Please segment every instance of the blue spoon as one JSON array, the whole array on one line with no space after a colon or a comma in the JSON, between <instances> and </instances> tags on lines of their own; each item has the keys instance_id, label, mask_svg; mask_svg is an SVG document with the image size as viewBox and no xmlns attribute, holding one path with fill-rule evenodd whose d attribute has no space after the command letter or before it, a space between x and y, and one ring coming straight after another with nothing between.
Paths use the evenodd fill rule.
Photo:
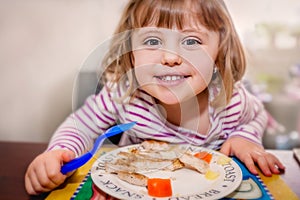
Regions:
<instances>
[{"instance_id":1,"label":"blue spoon","mask_svg":"<svg viewBox=\"0 0 300 200\"><path fill-rule=\"evenodd\" d=\"M122 124L114 126L110 128L104 133L98 137L94 144L93 149L82 155L74 159L69 162L64 164L61 168L61 173L64 174L65 174L76 169L80 167L90 160L97 151L102 144L104 140L105 139L112 136L119 134L133 127L136 123L137 122L132 122L130 123Z\"/></svg>"}]
</instances>

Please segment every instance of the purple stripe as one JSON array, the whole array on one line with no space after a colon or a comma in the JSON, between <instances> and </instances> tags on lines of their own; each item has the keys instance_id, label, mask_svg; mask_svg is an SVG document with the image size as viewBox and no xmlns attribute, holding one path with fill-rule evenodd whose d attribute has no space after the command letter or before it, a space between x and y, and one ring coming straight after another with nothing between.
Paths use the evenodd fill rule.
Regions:
<instances>
[{"instance_id":1,"label":"purple stripe","mask_svg":"<svg viewBox=\"0 0 300 200\"><path fill-rule=\"evenodd\" d=\"M58 139L51 141L51 142L52 145L56 144L60 144L67 145L71 146L76 152L77 156L78 155L81 153L78 151L82 150L75 141L67 139L59 139L58 137ZM74 145L75 143L75 147ZM58 145L54 145L56 146Z\"/></svg>"},{"instance_id":2,"label":"purple stripe","mask_svg":"<svg viewBox=\"0 0 300 200\"><path fill-rule=\"evenodd\" d=\"M120 99L121 95L121 87L119 85L117 88L117 93Z\"/></svg>"},{"instance_id":3,"label":"purple stripe","mask_svg":"<svg viewBox=\"0 0 300 200\"><path fill-rule=\"evenodd\" d=\"M99 97L102 103L102 105L103 105L105 110L108 111L108 109L104 100L104 98L102 94L99 96Z\"/></svg>"},{"instance_id":4,"label":"purple stripe","mask_svg":"<svg viewBox=\"0 0 300 200\"><path fill-rule=\"evenodd\" d=\"M236 136L241 137L248 140L249 141L255 142L256 144L260 144L256 142L258 141L255 141L249 138L242 135L233 135L232 137Z\"/></svg>"},{"instance_id":5,"label":"purple stripe","mask_svg":"<svg viewBox=\"0 0 300 200\"><path fill-rule=\"evenodd\" d=\"M60 132L58 133L62 133L61 134L57 136L52 139L53 141L62 140L71 140L75 143L77 144L81 143L81 144L85 149L86 145L85 143L87 143L88 145L89 141L87 142L86 142L82 139L84 138L82 138L77 135L71 134L74 132Z\"/></svg>"},{"instance_id":6,"label":"purple stripe","mask_svg":"<svg viewBox=\"0 0 300 200\"><path fill-rule=\"evenodd\" d=\"M228 111L233 108L241 104L241 101L239 101L225 108L226 111Z\"/></svg>"},{"instance_id":7,"label":"purple stripe","mask_svg":"<svg viewBox=\"0 0 300 200\"><path fill-rule=\"evenodd\" d=\"M98 132L92 129L80 116L76 113L74 114L77 119L79 119L79 121L89 129L89 130L98 135Z\"/></svg>"},{"instance_id":8,"label":"purple stripe","mask_svg":"<svg viewBox=\"0 0 300 200\"><path fill-rule=\"evenodd\" d=\"M242 112L240 111L233 113L232 114L221 117L222 118L228 118L232 117L236 115L238 115Z\"/></svg>"},{"instance_id":9,"label":"purple stripe","mask_svg":"<svg viewBox=\"0 0 300 200\"><path fill-rule=\"evenodd\" d=\"M87 141L82 140L84 139L82 138L77 135L75 135L76 133L74 135L74 132L68 131L60 131L58 132L62 134L59 136L65 137L63 136L68 136L76 138L76 140L78 140L81 144L84 148L86 146L85 143ZM58 136L57 138L59 138ZM56 140L56 137L55 138Z\"/></svg>"},{"instance_id":10,"label":"purple stripe","mask_svg":"<svg viewBox=\"0 0 300 200\"><path fill-rule=\"evenodd\" d=\"M148 136L152 136L152 133L149 134L149 133L134 127L133 126L132 130L138 132L136 133L141 133ZM139 123L135 124L138 125L138 124Z\"/></svg>"},{"instance_id":11,"label":"purple stripe","mask_svg":"<svg viewBox=\"0 0 300 200\"><path fill-rule=\"evenodd\" d=\"M146 134L149 135L149 134L148 132L144 132L144 131L138 128L141 127L143 129L145 127L149 128L149 127L148 125L137 122L135 127L132 128L132 130L136 130L137 132L141 132ZM155 131L165 135L166 136L175 136L177 135L167 132L162 132L158 130L154 129L151 127L150 129L152 128L153 131L151 132ZM152 133L151 134L152 136Z\"/></svg>"},{"instance_id":12,"label":"purple stripe","mask_svg":"<svg viewBox=\"0 0 300 200\"><path fill-rule=\"evenodd\" d=\"M106 129L106 128L101 127L96 123L94 121L90 115L83 109L82 110L82 111L86 117L90 119L91 123L92 121L94 125L99 129L103 131L107 130Z\"/></svg>"},{"instance_id":13,"label":"purple stripe","mask_svg":"<svg viewBox=\"0 0 300 200\"><path fill-rule=\"evenodd\" d=\"M73 153L77 153L75 154L79 155L82 153L77 151L79 150L72 145L68 143L64 142L62 143L58 142L54 142L50 145L52 146L48 149L52 149L56 147L56 146L60 146L60 147L64 148L64 147L72 151L76 151Z\"/></svg>"},{"instance_id":14,"label":"purple stripe","mask_svg":"<svg viewBox=\"0 0 300 200\"><path fill-rule=\"evenodd\" d=\"M264 120L261 119L257 119L257 121L255 121L263 130L265 127L265 126L262 121Z\"/></svg>"},{"instance_id":15,"label":"purple stripe","mask_svg":"<svg viewBox=\"0 0 300 200\"><path fill-rule=\"evenodd\" d=\"M238 122L240 120L233 120L231 121L226 121L222 123L225 125L230 125Z\"/></svg>"},{"instance_id":16,"label":"purple stripe","mask_svg":"<svg viewBox=\"0 0 300 200\"><path fill-rule=\"evenodd\" d=\"M219 124L221 120L222 122L222 124L230 124L232 122L233 123L234 122L238 122L239 119L231 121L226 122L226 120L225 119L232 117L236 115L239 115L240 113L240 111L237 112L230 115L226 115L218 118L218 122ZM223 122L224 120L225 122Z\"/></svg>"},{"instance_id":17,"label":"purple stripe","mask_svg":"<svg viewBox=\"0 0 300 200\"><path fill-rule=\"evenodd\" d=\"M222 129L222 130L227 131L231 131L236 129L237 127L238 126L233 126L231 127L227 127Z\"/></svg>"},{"instance_id":18,"label":"purple stripe","mask_svg":"<svg viewBox=\"0 0 300 200\"><path fill-rule=\"evenodd\" d=\"M150 119L140 114L130 111L128 113L135 116L139 117L145 120L153 123L161 126L162 124L156 121Z\"/></svg>"},{"instance_id":19,"label":"purple stripe","mask_svg":"<svg viewBox=\"0 0 300 200\"><path fill-rule=\"evenodd\" d=\"M215 131L219 126L220 124L222 127L222 123L220 123L220 119L216 120L218 121L212 121L211 123L213 128L213 126L215 126L214 129L211 129L208 134L208 136L209 136L215 132Z\"/></svg>"},{"instance_id":20,"label":"purple stripe","mask_svg":"<svg viewBox=\"0 0 300 200\"><path fill-rule=\"evenodd\" d=\"M136 98L142 101L142 102L146 102L145 103L152 107L154 105L152 104L154 103L150 102L142 97L136 95ZM144 92L145 91L140 90L140 92L144 93L145 95L149 96L149 94Z\"/></svg>"},{"instance_id":21,"label":"purple stripe","mask_svg":"<svg viewBox=\"0 0 300 200\"><path fill-rule=\"evenodd\" d=\"M255 130L256 130L259 129L257 130L261 129L262 129L262 128L259 123L256 122L258 121L253 121L253 123L250 123L248 124L250 128L251 127Z\"/></svg>"},{"instance_id":22,"label":"purple stripe","mask_svg":"<svg viewBox=\"0 0 300 200\"><path fill-rule=\"evenodd\" d=\"M257 139L259 134L255 131L253 132L251 132L249 131L242 128L243 129L237 129L236 131L242 132L248 134L249 134L256 137Z\"/></svg>"},{"instance_id":23,"label":"purple stripe","mask_svg":"<svg viewBox=\"0 0 300 200\"><path fill-rule=\"evenodd\" d=\"M223 110L218 113L217 114L217 115L213 117L214 121L218 116L219 118L219 116L222 112L222 115L225 111L225 113L229 111L229 110L238 106L241 104L241 101L238 102L233 104L227 107Z\"/></svg>"},{"instance_id":24,"label":"purple stripe","mask_svg":"<svg viewBox=\"0 0 300 200\"><path fill-rule=\"evenodd\" d=\"M239 92L237 90L234 94L233 92L231 99L232 99L237 96L238 96Z\"/></svg>"},{"instance_id":25,"label":"purple stripe","mask_svg":"<svg viewBox=\"0 0 300 200\"><path fill-rule=\"evenodd\" d=\"M190 139L192 139L205 140L206 138L206 136L198 135L200 134L195 134L187 132L183 132L179 134L185 136L186 136Z\"/></svg>"},{"instance_id":26,"label":"purple stripe","mask_svg":"<svg viewBox=\"0 0 300 200\"><path fill-rule=\"evenodd\" d=\"M87 113L83 107L82 108L81 110L85 116L89 119L90 119L90 121L94 122L94 121L91 116Z\"/></svg>"},{"instance_id":27,"label":"purple stripe","mask_svg":"<svg viewBox=\"0 0 300 200\"><path fill-rule=\"evenodd\" d=\"M98 119L104 123L105 124L110 125L110 123L101 118L94 110L88 102L87 101L86 105L88 108L97 118ZM113 119L110 120L113 121ZM95 102L96 104L96 101Z\"/></svg>"},{"instance_id":28,"label":"purple stripe","mask_svg":"<svg viewBox=\"0 0 300 200\"><path fill-rule=\"evenodd\" d=\"M73 133L77 135L78 135L80 134L82 139L83 139L85 143L88 143L89 141L89 139L86 134L84 134L79 130L74 127L70 127L66 126L68 127L61 127L58 132L66 132Z\"/></svg>"},{"instance_id":29,"label":"purple stripe","mask_svg":"<svg viewBox=\"0 0 300 200\"><path fill-rule=\"evenodd\" d=\"M128 104L134 107L139 108L145 111L149 112L151 111L147 108L143 106L137 105L139 104L132 103Z\"/></svg>"},{"instance_id":30,"label":"purple stripe","mask_svg":"<svg viewBox=\"0 0 300 200\"><path fill-rule=\"evenodd\" d=\"M154 134L151 136L159 138L164 138L173 136L175 135L162 135Z\"/></svg>"},{"instance_id":31,"label":"purple stripe","mask_svg":"<svg viewBox=\"0 0 300 200\"><path fill-rule=\"evenodd\" d=\"M141 106L137 104L133 103L130 103L130 105L136 108L141 109L151 114L153 115L151 116L154 116L160 123L161 119L160 116L159 116L155 113L151 112L147 107ZM124 109L126 112L128 111L124 108ZM159 125L163 125L161 122Z\"/></svg>"}]
</instances>

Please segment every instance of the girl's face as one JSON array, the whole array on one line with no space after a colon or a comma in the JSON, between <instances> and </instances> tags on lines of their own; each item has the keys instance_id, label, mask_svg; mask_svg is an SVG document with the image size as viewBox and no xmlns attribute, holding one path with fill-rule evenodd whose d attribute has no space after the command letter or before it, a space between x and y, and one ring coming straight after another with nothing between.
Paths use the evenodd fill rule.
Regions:
<instances>
[{"instance_id":1,"label":"girl's face","mask_svg":"<svg viewBox=\"0 0 300 200\"><path fill-rule=\"evenodd\" d=\"M211 79L215 61L218 51L219 37L217 33L209 31L203 26L197 25L197 28L190 26L185 27L181 30L152 27L145 27L134 31L132 38L132 43L135 75L141 89L142 89L160 101L166 104L177 104L198 95L206 89Z\"/></svg>"}]
</instances>

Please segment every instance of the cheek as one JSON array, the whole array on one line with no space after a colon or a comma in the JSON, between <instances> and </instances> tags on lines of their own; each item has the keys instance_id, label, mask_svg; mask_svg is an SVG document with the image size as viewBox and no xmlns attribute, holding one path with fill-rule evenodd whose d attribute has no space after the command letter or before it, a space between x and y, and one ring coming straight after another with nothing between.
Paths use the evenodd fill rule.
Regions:
<instances>
[{"instance_id":1,"label":"cheek","mask_svg":"<svg viewBox=\"0 0 300 200\"><path fill-rule=\"evenodd\" d=\"M202 54L192 55L188 57L189 61L189 63L193 69L197 79L201 79L203 83L204 84L208 84L210 81L212 76L214 65L215 67L214 61L205 53L200 53Z\"/></svg>"},{"instance_id":2,"label":"cheek","mask_svg":"<svg viewBox=\"0 0 300 200\"><path fill-rule=\"evenodd\" d=\"M153 82L152 78L154 74L155 66L159 64L159 58L157 54L149 52L149 51L138 50L133 52L134 60L134 70L136 78L140 86L147 84L151 84Z\"/></svg>"}]
</instances>

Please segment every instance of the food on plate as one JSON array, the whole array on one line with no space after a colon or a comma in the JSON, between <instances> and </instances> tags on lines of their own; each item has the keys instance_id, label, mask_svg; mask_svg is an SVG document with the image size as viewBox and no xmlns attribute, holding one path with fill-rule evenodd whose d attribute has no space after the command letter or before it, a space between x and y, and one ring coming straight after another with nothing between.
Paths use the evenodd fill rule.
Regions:
<instances>
[{"instance_id":1,"label":"food on plate","mask_svg":"<svg viewBox=\"0 0 300 200\"><path fill-rule=\"evenodd\" d=\"M195 154L193 155L196 157L207 162L209 164L211 162L213 155L212 154L208 152L202 151L203 152L198 152Z\"/></svg>"},{"instance_id":2,"label":"food on plate","mask_svg":"<svg viewBox=\"0 0 300 200\"><path fill-rule=\"evenodd\" d=\"M218 165L225 165L231 162L232 159L226 156L219 156L216 162Z\"/></svg>"},{"instance_id":3,"label":"food on plate","mask_svg":"<svg viewBox=\"0 0 300 200\"><path fill-rule=\"evenodd\" d=\"M143 142L138 146L133 147L126 151L122 151L118 152L116 158L109 162L105 162L105 170L109 173L116 174L118 178L131 184L141 186L149 186L149 177L147 177L147 174L152 171L157 171L164 170L173 171L178 170L183 168L187 168L198 172L204 175L207 179L212 180L218 177L218 172L214 172L210 170L210 165L208 164L212 161L213 154L206 152L201 152L193 153L186 149L181 149L176 145L170 145L165 142L156 141L152 140L148 141L148 140Z\"/></svg>"},{"instance_id":4,"label":"food on plate","mask_svg":"<svg viewBox=\"0 0 300 200\"><path fill-rule=\"evenodd\" d=\"M172 192L171 181L170 179L156 178L149 178L147 184L148 192L149 196L158 197L167 197L172 196Z\"/></svg>"},{"instance_id":5,"label":"food on plate","mask_svg":"<svg viewBox=\"0 0 300 200\"><path fill-rule=\"evenodd\" d=\"M117 176L122 180L134 185L141 186L142 186L146 187L148 182L148 177L142 174L137 173L133 173L121 171L119 171L118 173L117 171Z\"/></svg>"},{"instance_id":6,"label":"food on plate","mask_svg":"<svg viewBox=\"0 0 300 200\"><path fill-rule=\"evenodd\" d=\"M183 153L179 158L180 161L188 168L193 169L203 174L205 174L209 168L209 164L206 162L198 158L193 155L188 153Z\"/></svg>"},{"instance_id":7,"label":"food on plate","mask_svg":"<svg viewBox=\"0 0 300 200\"><path fill-rule=\"evenodd\" d=\"M162 141L152 140L147 140L143 142L142 141L141 146L146 150L153 150L157 151L164 150L168 150L169 148L169 147L168 143Z\"/></svg>"},{"instance_id":8,"label":"food on plate","mask_svg":"<svg viewBox=\"0 0 300 200\"><path fill-rule=\"evenodd\" d=\"M219 172L213 171L209 169L205 174L205 178L209 180L214 180L218 178L220 174Z\"/></svg>"},{"instance_id":9,"label":"food on plate","mask_svg":"<svg viewBox=\"0 0 300 200\"><path fill-rule=\"evenodd\" d=\"M184 167L183 163L179 161L178 157L173 159L174 160L168 159L158 158L158 159L145 156L141 156L137 153L120 152L118 155L120 157L114 162L109 162L105 163L105 167L107 172L112 173L116 173L120 171L124 171L132 173L136 173L138 172L140 173L149 171L154 170L168 170L173 171L181 168Z\"/></svg>"}]
</instances>

